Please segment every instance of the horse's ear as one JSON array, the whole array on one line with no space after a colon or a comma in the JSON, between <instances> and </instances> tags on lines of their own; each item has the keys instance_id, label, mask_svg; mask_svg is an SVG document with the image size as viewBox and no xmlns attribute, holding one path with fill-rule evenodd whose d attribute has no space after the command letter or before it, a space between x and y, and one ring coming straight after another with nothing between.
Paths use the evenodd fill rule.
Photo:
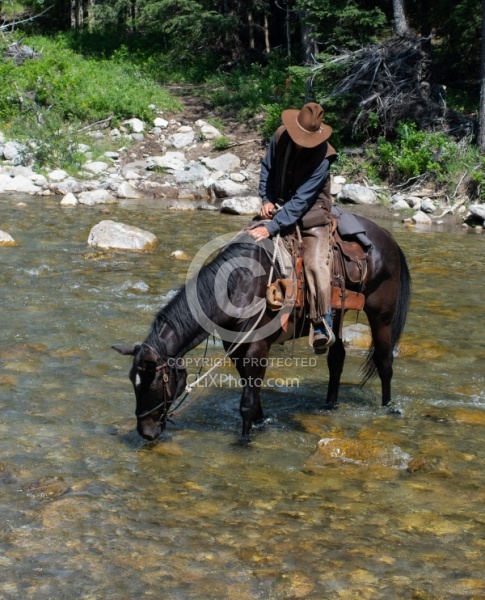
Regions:
<instances>
[{"instance_id":1,"label":"horse's ear","mask_svg":"<svg viewBox=\"0 0 485 600\"><path fill-rule=\"evenodd\" d=\"M119 345L115 345L111 346L114 350L123 355L129 355L134 356L135 354L138 350L140 345L136 344L131 346Z\"/></svg>"}]
</instances>

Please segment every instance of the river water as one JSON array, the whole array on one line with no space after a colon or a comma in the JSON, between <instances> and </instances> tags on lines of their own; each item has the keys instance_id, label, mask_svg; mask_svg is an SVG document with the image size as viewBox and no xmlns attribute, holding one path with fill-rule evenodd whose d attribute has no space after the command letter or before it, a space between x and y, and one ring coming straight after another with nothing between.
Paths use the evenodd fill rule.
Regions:
<instances>
[{"instance_id":1,"label":"river water","mask_svg":"<svg viewBox=\"0 0 485 600\"><path fill-rule=\"evenodd\" d=\"M460 231L406 229L398 217L380 222L393 232L407 256L413 280L412 306L395 369L392 389L403 416L390 415L379 407L378 380L360 390L358 370L365 353L357 348L348 352L341 391L341 407L329 414L318 410L325 395L327 376L324 357L308 367L313 356L305 341L275 349L268 375L277 383L263 389L262 402L271 423L256 433L250 448L239 447L239 391L230 378L236 371L224 366L218 384L198 391L200 397L171 424L160 441L146 444L134 431L134 397L127 375L130 361L109 349L112 344L142 341L155 313L184 281L188 263L168 258L175 249L192 255L213 236L242 227L247 219L206 212L174 213L149 202L125 203L108 211L96 208L61 209L58 198L0 197L0 228L10 233L20 245L0 250L1 269L0 354L0 597L7 599L130 599L144 597L179 599L296 599L485 598L485 350L483 327L485 235ZM160 242L153 253L99 252L86 246L90 228L106 217L154 231ZM222 348L211 341L208 356L219 356ZM203 357L201 346L191 356Z\"/></svg>"}]
</instances>

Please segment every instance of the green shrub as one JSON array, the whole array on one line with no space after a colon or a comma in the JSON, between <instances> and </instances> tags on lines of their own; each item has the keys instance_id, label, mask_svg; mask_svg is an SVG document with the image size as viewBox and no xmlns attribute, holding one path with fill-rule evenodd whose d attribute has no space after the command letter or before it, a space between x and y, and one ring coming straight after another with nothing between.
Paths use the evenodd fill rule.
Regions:
<instances>
[{"instance_id":1,"label":"green shrub","mask_svg":"<svg viewBox=\"0 0 485 600\"><path fill-rule=\"evenodd\" d=\"M397 131L397 139L394 143L379 137L376 150L377 168L382 176L387 177L392 181L413 179L423 175L436 178L447 172L447 160L457 152L456 145L451 138L441 133L428 134L418 130L414 123L399 123Z\"/></svg>"}]
</instances>

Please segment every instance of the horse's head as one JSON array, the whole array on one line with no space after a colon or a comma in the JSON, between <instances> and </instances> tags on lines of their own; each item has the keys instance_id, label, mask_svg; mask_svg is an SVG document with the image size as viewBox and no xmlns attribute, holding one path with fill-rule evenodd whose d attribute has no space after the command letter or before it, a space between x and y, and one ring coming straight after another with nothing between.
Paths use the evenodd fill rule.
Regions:
<instances>
[{"instance_id":1,"label":"horse's head","mask_svg":"<svg viewBox=\"0 0 485 600\"><path fill-rule=\"evenodd\" d=\"M137 432L146 439L154 440L161 434L165 427L168 414L172 403L185 389L187 373L185 369L177 366L175 359L168 357L165 352L159 352L146 343L129 346L112 346L116 351L124 355L130 355L134 357L129 376L134 388L136 400Z\"/></svg>"}]
</instances>

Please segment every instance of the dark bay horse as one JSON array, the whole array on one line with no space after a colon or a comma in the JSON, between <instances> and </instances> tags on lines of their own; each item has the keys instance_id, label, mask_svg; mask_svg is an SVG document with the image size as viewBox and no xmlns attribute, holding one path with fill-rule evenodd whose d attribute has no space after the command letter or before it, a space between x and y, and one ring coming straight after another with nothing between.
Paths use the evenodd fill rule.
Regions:
<instances>
[{"instance_id":1,"label":"dark bay horse","mask_svg":"<svg viewBox=\"0 0 485 600\"><path fill-rule=\"evenodd\" d=\"M187 372L183 366L182 357L198 345L214 331L220 336L244 383L240 404L242 423L242 440L248 440L254 423L264 419L260 399L260 387L265 375L268 356L272 343L281 342L283 333L278 314L267 309L265 297L268 283L276 277L272 253L244 233L237 236L185 283L176 295L156 316L144 342L129 346L116 345L112 347L122 354L134 356L129 376L134 388L136 399L137 430L146 440L156 439L162 432L174 400L186 389ZM364 280L357 291L365 295L364 309L372 332L372 343L363 367L363 384L377 373L381 381L383 407L390 403L394 351L404 328L410 300L410 275L403 253L391 234L367 218L356 216L373 245L368 251L367 268ZM332 326L337 339L328 352L327 362L330 375L324 408L333 408L337 405L340 380L345 358L345 349L340 335L343 310L338 310ZM293 336L308 335L308 319L304 316L293 320ZM348 290L355 289L355 284L347 283Z\"/></svg>"}]
</instances>

